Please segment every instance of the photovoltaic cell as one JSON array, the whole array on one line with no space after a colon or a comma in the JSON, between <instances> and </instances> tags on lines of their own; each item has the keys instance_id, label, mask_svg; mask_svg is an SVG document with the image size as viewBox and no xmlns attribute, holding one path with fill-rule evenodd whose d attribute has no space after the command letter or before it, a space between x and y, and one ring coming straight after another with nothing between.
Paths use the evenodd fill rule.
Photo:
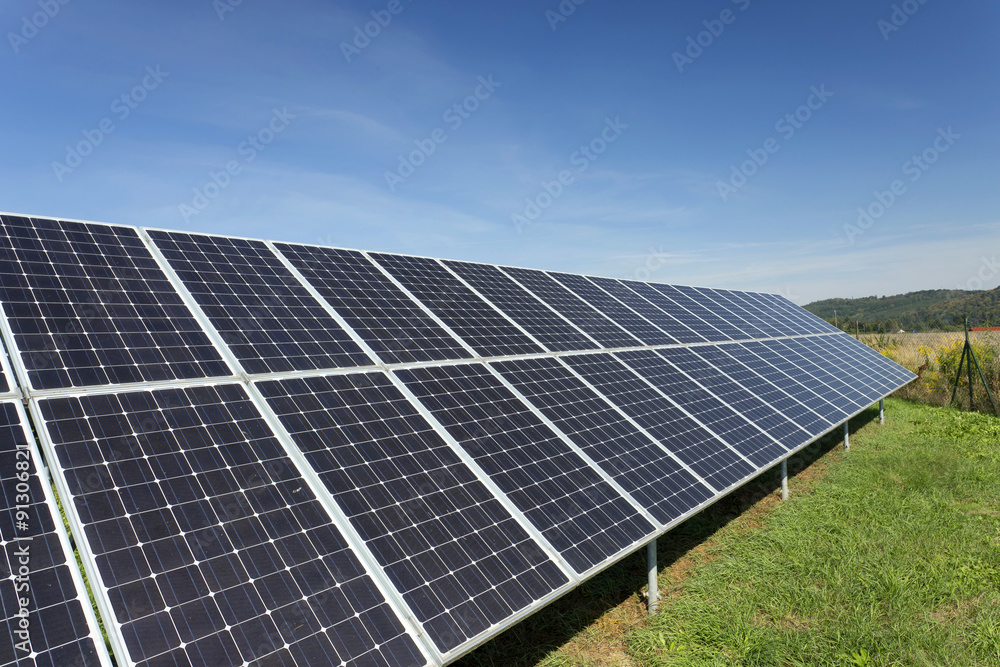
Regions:
<instances>
[{"instance_id":1,"label":"photovoltaic cell","mask_svg":"<svg viewBox=\"0 0 1000 667\"><path fill-rule=\"evenodd\" d=\"M657 345L676 344L677 340L640 315L607 292L585 276L552 272L546 273L601 313L647 345Z\"/></svg>"},{"instance_id":2,"label":"photovoltaic cell","mask_svg":"<svg viewBox=\"0 0 1000 667\"><path fill-rule=\"evenodd\" d=\"M812 353L812 359L821 365L829 372L865 397L869 404L884 394L881 384L874 379L868 377L869 373L864 368L861 359L855 355L846 356L832 345L831 337L809 337L795 340L803 349Z\"/></svg>"},{"instance_id":3,"label":"photovoltaic cell","mask_svg":"<svg viewBox=\"0 0 1000 667\"><path fill-rule=\"evenodd\" d=\"M752 462L758 468L767 466L780 458L787 450L755 427L738 413L700 386L666 359L655 351L618 352L616 356L640 373L706 427Z\"/></svg>"},{"instance_id":4,"label":"photovoltaic cell","mask_svg":"<svg viewBox=\"0 0 1000 667\"><path fill-rule=\"evenodd\" d=\"M115 618L104 618L108 631L119 633L130 663L150 667L170 665L273 665L303 667L321 665L422 665L426 663L400 622L239 384L40 400L40 410L75 511L93 553L98 582L106 591Z\"/></svg>"},{"instance_id":5,"label":"photovoltaic cell","mask_svg":"<svg viewBox=\"0 0 1000 667\"><path fill-rule=\"evenodd\" d=\"M641 341L628 333L600 312L564 287L544 272L536 270L502 267L504 271L528 290L566 318L599 343L608 348L629 347L644 345Z\"/></svg>"},{"instance_id":6,"label":"photovoltaic cell","mask_svg":"<svg viewBox=\"0 0 1000 667\"><path fill-rule=\"evenodd\" d=\"M653 292L653 298L663 302L669 301L651 289L641 296L622 281L616 279L595 277L588 277L589 280L652 323L668 336L671 343L679 343L704 342L706 339L686 326L679 320L649 300L649 293Z\"/></svg>"},{"instance_id":7,"label":"photovoltaic cell","mask_svg":"<svg viewBox=\"0 0 1000 667\"><path fill-rule=\"evenodd\" d=\"M657 285L656 288L678 301L686 308L694 313L720 331L734 340L763 337L764 333L749 325L747 321L730 311L714 300L714 294L705 289L698 287L689 287L685 285Z\"/></svg>"},{"instance_id":8,"label":"photovoltaic cell","mask_svg":"<svg viewBox=\"0 0 1000 667\"><path fill-rule=\"evenodd\" d=\"M812 333L842 333L836 328L815 315L796 305L783 296L775 294L767 294L763 297L772 303L791 320L797 322L801 332L805 334Z\"/></svg>"},{"instance_id":9,"label":"photovoltaic cell","mask_svg":"<svg viewBox=\"0 0 1000 667\"><path fill-rule=\"evenodd\" d=\"M550 594L569 580L383 373L368 373L258 383L259 387L284 426L420 622L444 654Z\"/></svg>"},{"instance_id":10,"label":"photovoltaic cell","mask_svg":"<svg viewBox=\"0 0 1000 667\"><path fill-rule=\"evenodd\" d=\"M758 293L737 291L726 291L727 296L732 300L740 302L744 309L755 314L764 323L771 335L776 336L789 336L801 333L800 329L788 321L788 317L779 311L774 304L766 299L766 295Z\"/></svg>"},{"instance_id":11,"label":"photovoltaic cell","mask_svg":"<svg viewBox=\"0 0 1000 667\"><path fill-rule=\"evenodd\" d=\"M693 288L703 295L701 302L707 305L714 302L719 307L714 311L739 328L748 336L744 337L760 338L780 336L782 332L769 328L755 313L744 308L738 299L728 291L708 288Z\"/></svg>"},{"instance_id":12,"label":"photovoltaic cell","mask_svg":"<svg viewBox=\"0 0 1000 667\"><path fill-rule=\"evenodd\" d=\"M360 252L311 246L276 244L278 249L347 322L384 362L395 363L470 358L471 354L389 279Z\"/></svg>"},{"instance_id":13,"label":"photovoltaic cell","mask_svg":"<svg viewBox=\"0 0 1000 667\"><path fill-rule=\"evenodd\" d=\"M578 573L582 573L639 543L655 529L634 507L581 458L519 399L481 364L418 368L395 371L397 375L548 541Z\"/></svg>"},{"instance_id":14,"label":"photovoltaic cell","mask_svg":"<svg viewBox=\"0 0 1000 667\"><path fill-rule=\"evenodd\" d=\"M747 337L743 332L725 319L720 317L700 302L700 296L694 288L653 283L648 283L649 287L657 291L694 316L693 325L696 331L712 341L731 340L739 340ZM699 321L703 322L701 326L694 324ZM707 324L709 329L704 329Z\"/></svg>"},{"instance_id":15,"label":"photovoltaic cell","mask_svg":"<svg viewBox=\"0 0 1000 667\"><path fill-rule=\"evenodd\" d=\"M841 348L845 355L856 356L866 361L873 372L888 388L894 390L904 385L917 376L905 368L897 364L868 346L849 336L838 335L830 337L833 343Z\"/></svg>"},{"instance_id":16,"label":"photovoltaic cell","mask_svg":"<svg viewBox=\"0 0 1000 667\"><path fill-rule=\"evenodd\" d=\"M431 259L376 253L370 255L387 270L416 297L482 356L501 356L540 353L545 351L436 261Z\"/></svg>"},{"instance_id":17,"label":"photovoltaic cell","mask_svg":"<svg viewBox=\"0 0 1000 667\"><path fill-rule=\"evenodd\" d=\"M0 490L5 500L0 516L0 543L3 553L0 563L0 607L5 621L0 633L0 667L95 667L108 664L99 630L90 624L84 605L90 604L79 580L73 573L76 564L61 521L38 470L38 463L21 410L15 402L1 402L0 407ZM21 615L20 599L28 600L25 610L29 637L19 635Z\"/></svg>"},{"instance_id":18,"label":"photovoltaic cell","mask_svg":"<svg viewBox=\"0 0 1000 667\"><path fill-rule=\"evenodd\" d=\"M672 299L652 284L628 280L618 282L663 312L666 317L677 322L676 326L668 326L665 321L660 323L661 327L682 343L687 343L711 341L727 341L731 338L709 324L693 313L681 306L679 302Z\"/></svg>"},{"instance_id":19,"label":"photovoltaic cell","mask_svg":"<svg viewBox=\"0 0 1000 667\"><path fill-rule=\"evenodd\" d=\"M0 300L13 332L15 343L33 389L46 389L224 376L232 373L171 284L133 228L6 216L0 217Z\"/></svg>"},{"instance_id":20,"label":"photovoltaic cell","mask_svg":"<svg viewBox=\"0 0 1000 667\"><path fill-rule=\"evenodd\" d=\"M708 362L694 350L674 348L659 351L659 354L712 394L716 399L758 426L787 449L792 450L809 439L810 434L778 410L778 406L765 402L736 380L727 376L718 368ZM698 347L697 352L703 351Z\"/></svg>"},{"instance_id":21,"label":"photovoltaic cell","mask_svg":"<svg viewBox=\"0 0 1000 667\"><path fill-rule=\"evenodd\" d=\"M7 365L5 352L0 348L0 369L0 394L5 394L10 392L13 390L14 384L12 380L8 380L8 376L10 372L9 368Z\"/></svg>"},{"instance_id":22,"label":"photovoltaic cell","mask_svg":"<svg viewBox=\"0 0 1000 667\"><path fill-rule=\"evenodd\" d=\"M671 458L664 449L647 436L557 360L550 358L497 362L492 364L550 420L662 524L668 524L711 498L714 492Z\"/></svg>"},{"instance_id":23,"label":"photovoltaic cell","mask_svg":"<svg viewBox=\"0 0 1000 667\"><path fill-rule=\"evenodd\" d=\"M619 360L608 354L569 355L562 359L600 392L656 438L699 476L719 491L729 488L754 472L754 468L725 443L719 440L689 417L662 393L645 382Z\"/></svg>"},{"instance_id":24,"label":"photovoltaic cell","mask_svg":"<svg viewBox=\"0 0 1000 667\"><path fill-rule=\"evenodd\" d=\"M798 339L771 341L775 349L780 351L799 367L820 379L824 386L834 390L842 396L841 403L850 412L870 404L864 393L853 387L839 377L840 373L834 371L829 361L818 356Z\"/></svg>"},{"instance_id":25,"label":"photovoltaic cell","mask_svg":"<svg viewBox=\"0 0 1000 667\"><path fill-rule=\"evenodd\" d=\"M224 341L248 373L261 373L310 370L373 365L372 361L262 241L149 230L148 233L207 316Z\"/></svg>"},{"instance_id":26,"label":"photovoltaic cell","mask_svg":"<svg viewBox=\"0 0 1000 667\"><path fill-rule=\"evenodd\" d=\"M770 367L763 373L752 365L749 359L750 355L734 344L723 346L698 346L690 350L698 356L733 379L737 384L768 405L776 409L811 435L817 435L830 429L833 424L821 417L798 398L799 394L792 385L796 384L789 378L780 374L777 370ZM799 387L800 391L805 392L804 387Z\"/></svg>"},{"instance_id":27,"label":"photovoltaic cell","mask_svg":"<svg viewBox=\"0 0 1000 667\"><path fill-rule=\"evenodd\" d=\"M798 366L771 342L749 342L739 345L748 352L748 356L742 357L751 368L767 377L774 377L779 384L788 391L793 392L799 400L833 424L843 421L848 415L853 404L840 394L827 386L815 375Z\"/></svg>"},{"instance_id":28,"label":"photovoltaic cell","mask_svg":"<svg viewBox=\"0 0 1000 667\"><path fill-rule=\"evenodd\" d=\"M496 266L447 260L443 260L444 264L545 346L550 351L562 351L598 349L599 345L584 335L572 325L511 279Z\"/></svg>"}]
</instances>

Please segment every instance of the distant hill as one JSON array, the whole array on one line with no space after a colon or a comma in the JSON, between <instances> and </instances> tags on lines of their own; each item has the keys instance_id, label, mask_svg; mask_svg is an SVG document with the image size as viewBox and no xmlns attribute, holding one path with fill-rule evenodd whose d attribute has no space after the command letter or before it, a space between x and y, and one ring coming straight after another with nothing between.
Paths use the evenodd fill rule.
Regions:
<instances>
[{"instance_id":1,"label":"distant hill","mask_svg":"<svg viewBox=\"0 0 1000 667\"><path fill-rule=\"evenodd\" d=\"M853 299L828 299L807 304L805 309L832 323L835 309L841 328L852 329L857 321L871 330L950 330L961 329L964 318L968 314L972 326L1000 326L1000 288L983 291L946 290L926 290L891 296L876 296Z\"/></svg>"}]
</instances>

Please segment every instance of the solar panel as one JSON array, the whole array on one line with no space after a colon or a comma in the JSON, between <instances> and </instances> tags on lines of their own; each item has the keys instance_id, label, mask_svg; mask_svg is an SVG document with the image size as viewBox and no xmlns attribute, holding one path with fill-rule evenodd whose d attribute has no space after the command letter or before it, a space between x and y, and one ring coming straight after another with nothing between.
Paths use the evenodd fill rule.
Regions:
<instances>
[{"instance_id":1,"label":"solar panel","mask_svg":"<svg viewBox=\"0 0 1000 667\"><path fill-rule=\"evenodd\" d=\"M612 402L653 436L680 460L714 488L720 491L731 487L753 473L755 468L742 456L703 427L682 410L667 396L618 359L608 354L567 355L563 361Z\"/></svg>"},{"instance_id":2,"label":"solar panel","mask_svg":"<svg viewBox=\"0 0 1000 667\"><path fill-rule=\"evenodd\" d=\"M831 389L842 397L837 406L843 406L851 413L870 404L863 393L838 377L839 373L835 373L827 360L815 356L812 350L802 344L800 339L793 338L768 342L774 349L804 370L813 375L821 381L824 387Z\"/></svg>"},{"instance_id":3,"label":"solar panel","mask_svg":"<svg viewBox=\"0 0 1000 667\"><path fill-rule=\"evenodd\" d=\"M651 351L616 352L616 356L640 373L712 432L758 467L762 467L775 463L787 450L759 427L705 389L662 355ZM669 350L676 353L682 350Z\"/></svg>"},{"instance_id":4,"label":"solar panel","mask_svg":"<svg viewBox=\"0 0 1000 667\"><path fill-rule=\"evenodd\" d=\"M555 358L537 358L493 363L495 367L550 420L662 524L669 524L712 497L715 493L660 445Z\"/></svg>"},{"instance_id":5,"label":"solar panel","mask_svg":"<svg viewBox=\"0 0 1000 667\"><path fill-rule=\"evenodd\" d=\"M384 362L395 363L470 358L471 354L454 338L361 253L355 251L280 243L275 246Z\"/></svg>"},{"instance_id":6,"label":"solar panel","mask_svg":"<svg viewBox=\"0 0 1000 667\"><path fill-rule=\"evenodd\" d=\"M401 369L395 373L577 573L583 573L644 542L655 529L630 503L554 433L482 364Z\"/></svg>"},{"instance_id":7,"label":"solar panel","mask_svg":"<svg viewBox=\"0 0 1000 667\"><path fill-rule=\"evenodd\" d=\"M812 434L778 410L779 406L765 402L736 380L728 376L719 368L711 364L696 352L701 350L679 349L659 350L660 355L709 392L720 402L753 423L761 430L790 450L795 448L809 438Z\"/></svg>"},{"instance_id":8,"label":"solar panel","mask_svg":"<svg viewBox=\"0 0 1000 667\"><path fill-rule=\"evenodd\" d=\"M702 334L711 341L734 340L743 339L748 337L738 328L714 312L699 301L700 296L697 291L690 287L651 283L649 287L667 298L692 315L691 324L695 331Z\"/></svg>"},{"instance_id":9,"label":"solar panel","mask_svg":"<svg viewBox=\"0 0 1000 667\"><path fill-rule=\"evenodd\" d=\"M577 296L645 344L650 345L676 344L678 340L669 335L647 319L617 299L585 276L551 272L547 274L553 278Z\"/></svg>"},{"instance_id":10,"label":"solar panel","mask_svg":"<svg viewBox=\"0 0 1000 667\"><path fill-rule=\"evenodd\" d=\"M795 384L788 376L779 375L776 369L765 370L759 365L754 365L746 358L750 356L737 346L727 345L723 346L696 346L689 350L705 361L711 367L724 373L742 388L763 402L779 411L794 423L811 435L817 435L830 429L835 423L822 417L808 406L810 402L801 400L806 397L796 390Z\"/></svg>"},{"instance_id":11,"label":"solar panel","mask_svg":"<svg viewBox=\"0 0 1000 667\"><path fill-rule=\"evenodd\" d=\"M750 354L743 358L751 368L763 375L776 378L777 382L788 391L793 392L800 401L832 423L840 423L850 414L849 409L855 406L838 392L827 386L815 375L800 367L771 342L747 342L740 346ZM793 383L788 383L786 378L790 378Z\"/></svg>"},{"instance_id":12,"label":"solar panel","mask_svg":"<svg viewBox=\"0 0 1000 667\"><path fill-rule=\"evenodd\" d=\"M371 257L380 264L475 350L484 357L540 353L545 351L515 325L477 295L438 262L432 259L377 253L371 253Z\"/></svg>"},{"instance_id":13,"label":"solar panel","mask_svg":"<svg viewBox=\"0 0 1000 667\"><path fill-rule=\"evenodd\" d=\"M427 662L380 591L240 385L211 386L43 399L39 409L60 472L67 512L82 526L92 582L110 608L104 615L105 626L118 649L119 665L266 665L301 666L360 664L423 665Z\"/></svg>"},{"instance_id":14,"label":"solar panel","mask_svg":"<svg viewBox=\"0 0 1000 667\"><path fill-rule=\"evenodd\" d=\"M804 333L794 322L790 322L786 314L779 311L775 304L765 299L763 294L739 291L726 291L727 296L732 300L738 302L746 310L756 315L764 324L773 336L789 336Z\"/></svg>"},{"instance_id":15,"label":"solar panel","mask_svg":"<svg viewBox=\"0 0 1000 667\"><path fill-rule=\"evenodd\" d=\"M605 347L610 348L640 346L642 342L542 271L516 268L502 267L503 271L552 308L578 327L585 333Z\"/></svg>"},{"instance_id":16,"label":"solar panel","mask_svg":"<svg viewBox=\"0 0 1000 667\"><path fill-rule=\"evenodd\" d=\"M647 283L452 261L185 233L2 215L0 241L0 330L17 375L0 359L1 427L14 450L31 435L14 381L26 376L34 429L42 441L118 665L165 667L184 665L406 667L447 664L912 379L914 375L778 295ZM19 661L13 635L0 648L0 666L108 664L49 486L31 469L32 511L43 517L37 561L45 581L33 584L33 656ZM16 516L10 497L0 532L10 566ZM10 626L18 605L10 579L0 578L0 598Z\"/></svg>"},{"instance_id":17,"label":"solar panel","mask_svg":"<svg viewBox=\"0 0 1000 667\"><path fill-rule=\"evenodd\" d=\"M0 605L5 621L0 637L0 664L4 667L50 667L111 665L63 525L47 482L43 477L39 456L24 413L18 402L0 402L0 458L4 462L0 476L0 489L5 501L0 517L0 544L4 552L0 564Z\"/></svg>"},{"instance_id":18,"label":"solar panel","mask_svg":"<svg viewBox=\"0 0 1000 667\"><path fill-rule=\"evenodd\" d=\"M0 301L13 335L16 363L23 364L32 389L49 389L233 375L133 228L4 215L0 217Z\"/></svg>"},{"instance_id":19,"label":"solar panel","mask_svg":"<svg viewBox=\"0 0 1000 667\"><path fill-rule=\"evenodd\" d=\"M708 288L692 288L701 293L702 297L699 301L704 304L729 322L738 326L747 336L743 337L761 338L779 336L781 332L769 326L755 314L745 309L737 297L726 290L720 290ZM712 308L713 301L718 307Z\"/></svg>"},{"instance_id":20,"label":"solar panel","mask_svg":"<svg viewBox=\"0 0 1000 667\"><path fill-rule=\"evenodd\" d=\"M530 334L550 351L590 350L600 348L600 344L586 335L514 281L496 266L446 260L442 260L445 265Z\"/></svg>"},{"instance_id":21,"label":"solar panel","mask_svg":"<svg viewBox=\"0 0 1000 667\"><path fill-rule=\"evenodd\" d=\"M258 383L259 389L318 475L441 652L446 653L541 600L570 581L391 381L383 373L367 373Z\"/></svg>"},{"instance_id":22,"label":"solar panel","mask_svg":"<svg viewBox=\"0 0 1000 667\"><path fill-rule=\"evenodd\" d=\"M589 280L611 295L660 329L670 338L672 343L681 343L704 342L706 339L687 326L678 319L654 303L651 298L662 303L669 301L663 296L651 289L641 295L627 286L625 282L616 279L595 277L588 277Z\"/></svg>"},{"instance_id":23,"label":"solar panel","mask_svg":"<svg viewBox=\"0 0 1000 667\"><path fill-rule=\"evenodd\" d=\"M365 366L375 364L299 282L262 241L148 230L149 235L207 316L226 344L249 374Z\"/></svg>"},{"instance_id":24,"label":"solar panel","mask_svg":"<svg viewBox=\"0 0 1000 667\"><path fill-rule=\"evenodd\" d=\"M628 280L624 280L620 283L629 290L649 302L664 313L669 319L676 320L679 324L671 328L663 327L682 343L689 343L709 341L729 341L731 337L723 333L684 307L677 301L669 297L661 290L656 288L654 284Z\"/></svg>"}]
</instances>

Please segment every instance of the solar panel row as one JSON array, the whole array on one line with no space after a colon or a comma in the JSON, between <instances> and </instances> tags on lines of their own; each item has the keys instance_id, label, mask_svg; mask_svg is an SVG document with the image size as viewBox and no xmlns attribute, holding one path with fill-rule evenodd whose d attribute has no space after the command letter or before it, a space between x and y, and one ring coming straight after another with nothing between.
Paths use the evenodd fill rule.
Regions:
<instances>
[{"instance_id":1,"label":"solar panel row","mask_svg":"<svg viewBox=\"0 0 1000 667\"><path fill-rule=\"evenodd\" d=\"M84 554L119 661L139 665L425 665L450 661L913 378L911 374L778 296L662 285L404 256L179 233L0 216L8 246L0 249L6 341L30 385L42 438Z\"/></svg>"}]
</instances>

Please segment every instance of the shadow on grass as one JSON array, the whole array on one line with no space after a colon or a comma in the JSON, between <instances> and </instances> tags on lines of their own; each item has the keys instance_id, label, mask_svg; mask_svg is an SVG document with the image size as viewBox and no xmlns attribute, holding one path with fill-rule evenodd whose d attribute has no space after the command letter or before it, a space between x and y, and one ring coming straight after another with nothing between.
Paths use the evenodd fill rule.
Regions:
<instances>
[{"instance_id":1,"label":"shadow on grass","mask_svg":"<svg viewBox=\"0 0 1000 667\"><path fill-rule=\"evenodd\" d=\"M647 581L645 549L639 549L569 592L526 619L452 664L458 667L532 667L612 610L634 595L643 595ZM780 466L775 466L674 528L659 539L657 545L658 565L661 571L672 566L689 552L710 539L722 528L780 488ZM788 470L791 479L843 444L842 428L839 426L789 459ZM878 418L877 405L852 418L850 428L852 434Z\"/></svg>"}]
</instances>

